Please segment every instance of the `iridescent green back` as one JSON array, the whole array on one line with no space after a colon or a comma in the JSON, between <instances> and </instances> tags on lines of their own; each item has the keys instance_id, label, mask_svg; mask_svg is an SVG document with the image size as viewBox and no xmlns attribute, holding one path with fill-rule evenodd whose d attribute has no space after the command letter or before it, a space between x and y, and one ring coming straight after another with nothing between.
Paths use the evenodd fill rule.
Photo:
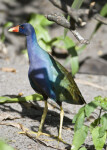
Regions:
<instances>
[{"instance_id":1,"label":"iridescent green back","mask_svg":"<svg viewBox=\"0 0 107 150\"><path fill-rule=\"evenodd\" d=\"M55 91L56 96L56 100L62 102L64 101L68 103L80 105L86 103L81 93L70 72L67 71L59 62L55 61L53 57L51 55L51 59L53 63L54 68L56 69L58 73L56 81L53 83L53 87Z\"/></svg>"}]
</instances>

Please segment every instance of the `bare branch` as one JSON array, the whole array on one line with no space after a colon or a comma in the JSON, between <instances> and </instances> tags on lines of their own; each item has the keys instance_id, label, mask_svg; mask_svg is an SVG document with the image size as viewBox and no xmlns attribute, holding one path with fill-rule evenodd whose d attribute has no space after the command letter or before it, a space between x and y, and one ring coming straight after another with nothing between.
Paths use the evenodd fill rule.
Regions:
<instances>
[{"instance_id":1,"label":"bare branch","mask_svg":"<svg viewBox=\"0 0 107 150\"><path fill-rule=\"evenodd\" d=\"M45 15L46 17L49 21L53 21L57 23L57 24L69 29L71 29L72 28L69 22L65 17L58 13L54 13L54 14Z\"/></svg>"},{"instance_id":2,"label":"bare branch","mask_svg":"<svg viewBox=\"0 0 107 150\"><path fill-rule=\"evenodd\" d=\"M50 0L48 1L53 2L51 3L57 7L62 10L69 15L70 15L70 16L74 21L75 23L80 24L81 24L81 19L80 21L79 17L77 13L77 10L75 10L69 6L68 7L64 1L63 2L60 0Z\"/></svg>"},{"instance_id":3,"label":"bare branch","mask_svg":"<svg viewBox=\"0 0 107 150\"><path fill-rule=\"evenodd\" d=\"M86 24L87 23L82 22L82 20L80 16L86 16L92 18L90 17L94 17L94 19L95 19L106 25L107 25L107 20L106 18L101 16L101 14L100 16L95 8L94 10L95 2L90 3L89 9L80 9L76 10L67 5L66 4L64 1L58 0L49 0L53 5L62 10L69 15L72 19L73 22L74 20L74 24L76 23L77 25L82 26Z\"/></svg>"},{"instance_id":4,"label":"bare branch","mask_svg":"<svg viewBox=\"0 0 107 150\"><path fill-rule=\"evenodd\" d=\"M90 43L89 40L83 38L79 33L79 32L76 31L78 30L71 30L71 31L78 41L82 44L89 44Z\"/></svg>"},{"instance_id":5,"label":"bare branch","mask_svg":"<svg viewBox=\"0 0 107 150\"><path fill-rule=\"evenodd\" d=\"M65 17L60 14L55 14L57 13L54 14L46 15L46 17L48 20L56 22L57 24L62 26L70 30L76 38L81 44L89 44L89 41L83 38L76 30L72 30L72 26Z\"/></svg>"},{"instance_id":6,"label":"bare branch","mask_svg":"<svg viewBox=\"0 0 107 150\"><path fill-rule=\"evenodd\" d=\"M98 14L95 14L94 16L94 20L95 18L98 22L99 21L104 24L107 25L107 18L104 17Z\"/></svg>"}]
</instances>

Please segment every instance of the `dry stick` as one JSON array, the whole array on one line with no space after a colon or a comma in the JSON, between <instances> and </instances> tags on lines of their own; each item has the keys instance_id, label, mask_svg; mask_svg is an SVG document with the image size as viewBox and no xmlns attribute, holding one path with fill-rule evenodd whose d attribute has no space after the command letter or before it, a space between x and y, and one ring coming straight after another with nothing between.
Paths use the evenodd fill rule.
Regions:
<instances>
[{"instance_id":1,"label":"dry stick","mask_svg":"<svg viewBox=\"0 0 107 150\"><path fill-rule=\"evenodd\" d=\"M98 14L95 14L94 16L94 20L95 18L98 22L99 21L104 24L107 25L107 18L104 17Z\"/></svg>"},{"instance_id":2,"label":"dry stick","mask_svg":"<svg viewBox=\"0 0 107 150\"><path fill-rule=\"evenodd\" d=\"M71 28L72 28L70 23L65 17L58 13L54 13L56 14L52 14L46 15L46 18L51 21L53 21L62 26L69 29L80 43L83 44L89 44L89 41L88 40L83 38L76 30L72 30Z\"/></svg>"},{"instance_id":3,"label":"dry stick","mask_svg":"<svg viewBox=\"0 0 107 150\"><path fill-rule=\"evenodd\" d=\"M83 8L83 10L81 9L82 10L78 9L80 10L76 10L67 5L64 1L58 0L49 0L52 4L66 13L72 18L72 21L75 21L73 22L80 26L83 26L83 23L81 18L80 17L81 15L86 14L87 14L88 11L86 10L85 12Z\"/></svg>"},{"instance_id":4,"label":"dry stick","mask_svg":"<svg viewBox=\"0 0 107 150\"><path fill-rule=\"evenodd\" d=\"M49 0L53 5L62 10L70 16L74 21L77 25L83 26L83 23L80 17L80 16L84 16L87 15L88 17L91 12L93 14L91 16L98 21L99 21L104 24L107 25L107 19L99 14L98 14L94 8L95 4L95 2L93 2L90 4L90 8L88 9L80 9L76 10L67 5L66 4L64 1L58 0Z\"/></svg>"},{"instance_id":5,"label":"dry stick","mask_svg":"<svg viewBox=\"0 0 107 150\"><path fill-rule=\"evenodd\" d=\"M97 20L98 21L99 21L104 24L107 25L107 18L104 17L99 14L94 10L95 2L92 2L90 5L88 15L92 14L90 15L94 17L93 18Z\"/></svg>"},{"instance_id":6,"label":"dry stick","mask_svg":"<svg viewBox=\"0 0 107 150\"><path fill-rule=\"evenodd\" d=\"M63 2L60 0L49 0L53 5L67 13L67 14L71 16L71 18L76 22L74 23L81 24L81 20L78 15L77 12L78 11L74 9L67 5L66 4L63 0Z\"/></svg>"}]
</instances>

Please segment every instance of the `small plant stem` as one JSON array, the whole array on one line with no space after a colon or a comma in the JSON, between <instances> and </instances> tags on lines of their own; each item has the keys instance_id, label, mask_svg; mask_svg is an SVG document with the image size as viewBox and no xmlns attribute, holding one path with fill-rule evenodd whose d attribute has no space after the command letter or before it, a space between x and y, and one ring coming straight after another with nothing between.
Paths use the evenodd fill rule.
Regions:
<instances>
[{"instance_id":1,"label":"small plant stem","mask_svg":"<svg viewBox=\"0 0 107 150\"><path fill-rule=\"evenodd\" d=\"M101 107L99 114L98 119L99 117L99 125L100 123L100 119L102 111L102 109Z\"/></svg>"}]
</instances>

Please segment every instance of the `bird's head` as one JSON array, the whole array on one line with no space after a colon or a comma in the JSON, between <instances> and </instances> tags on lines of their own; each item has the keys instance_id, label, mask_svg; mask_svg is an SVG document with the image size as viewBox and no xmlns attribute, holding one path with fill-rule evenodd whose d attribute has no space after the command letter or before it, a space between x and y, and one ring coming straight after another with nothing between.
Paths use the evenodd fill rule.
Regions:
<instances>
[{"instance_id":1,"label":"bird's head","mask_svg":"<svg viewBox=\"0 0 107 150\"><path fill-rule=\"evenodd\" d=\"M25 24L18 25L9 29L8 31L11 32L18 32L23 34L27 36L31 34L33 34L31 33L35 30L34 29L31 24L27 23L23 23Z\"/></svg>"}]
</instances>

